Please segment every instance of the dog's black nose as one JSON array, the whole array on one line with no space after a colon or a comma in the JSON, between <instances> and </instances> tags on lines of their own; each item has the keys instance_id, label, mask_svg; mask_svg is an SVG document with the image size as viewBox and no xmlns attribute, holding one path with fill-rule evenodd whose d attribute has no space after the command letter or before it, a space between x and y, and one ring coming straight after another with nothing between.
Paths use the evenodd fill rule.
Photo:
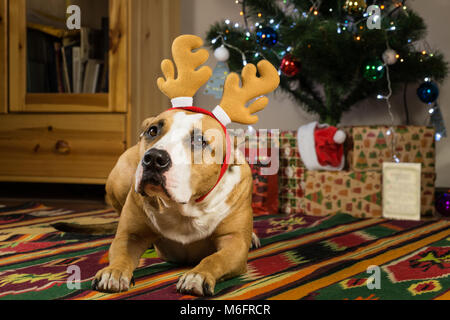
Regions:
<instances>
[{"instance_id":1,"label":"dog's black nose","mask_svg":"<svg viewBox=\"0 0 450 320\"><path fill-rule=\"evenodd\" d=\"M157 149L149 149L145 154L142 160L142 163L145 169L149 169L154 170L161 172L169 169L171 162L169 154L165 150Z\"/></svg>"}]
</instances>

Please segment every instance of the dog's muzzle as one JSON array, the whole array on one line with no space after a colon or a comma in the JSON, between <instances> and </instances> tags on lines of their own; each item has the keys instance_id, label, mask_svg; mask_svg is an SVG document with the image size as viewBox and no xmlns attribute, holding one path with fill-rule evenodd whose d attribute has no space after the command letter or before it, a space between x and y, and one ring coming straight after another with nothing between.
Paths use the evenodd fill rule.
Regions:
<instances>
[{"instance_id":1,"label":"dog's muzzle","mask_svg":"<svg viewBox=\"0 0 450 320\"><path fill-rule=\"evenodd\" d=\"M167 151L159 149L150 149L145 153L143 158L142 163L144 170L149 170L160 173L168 170L171 165L171 160L169 155Z\"/></svg>"},{"instance_id":2,"label":"dog's muzzle","mask_svg":"<svg viewBox=\"0 0 450 320\"><path fill-rule=\"evenodd\" d=\"M142 175L141 184L151 184L157 186L164 186L165 178L164 180L163 173L170 169L172 163L169 155L167 151L159 149L149 149L144 155L141 161L143 171Z\"/></svg>"}]
</instances>

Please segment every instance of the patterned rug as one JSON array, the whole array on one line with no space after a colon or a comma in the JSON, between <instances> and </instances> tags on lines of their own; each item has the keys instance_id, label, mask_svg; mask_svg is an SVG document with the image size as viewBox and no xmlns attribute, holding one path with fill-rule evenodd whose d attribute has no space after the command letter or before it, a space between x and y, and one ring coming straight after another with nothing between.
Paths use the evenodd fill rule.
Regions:
<instances>
[{"instance_id":1,"label":"patterned rug","mask_svg":"<svg viewBox=\"0 0 450 320\"><path fill-rule=\"evenodd\" d=\"M346 214L318 217L297 214L289 216L281 215L262 217L255 220L255 231L261 239L262 247L249 253L248 272L244 275L219 283L216 288L216 295L210 299L405 299L450 299L450 221L438 221L404 222L381 219L358 219ZM80 212L47 207L41 204L30 203L18 207L0 208L0 299L198 299L194 296L178 294L175 289L177 278L188 269L159 260L152 248L142 256L139 267L135 272L136 283L130 291L118 294L106 294L90 290L90 284L94 273L107 264L107 250L113 237L79 235L57 232L48 225L57 221L75 221L79 223L103 223L115 221L117 217L112 210L104 209ZM72 264L80 267L81 289L67 287L67 280L72 274L67 271ZM376 266L367 273L368 266Z\"/></svg>"}]
</instances>

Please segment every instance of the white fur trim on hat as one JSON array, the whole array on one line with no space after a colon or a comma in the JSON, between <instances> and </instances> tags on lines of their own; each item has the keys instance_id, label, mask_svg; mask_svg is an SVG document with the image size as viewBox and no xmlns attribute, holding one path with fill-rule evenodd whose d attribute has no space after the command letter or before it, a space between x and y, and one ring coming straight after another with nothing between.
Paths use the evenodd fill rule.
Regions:
<instances>
[{"instance_id":1,"label":"white fur trim on hat","mask_svg":"<svg viewBox=\"0 0 450 320\"><path fill-rule=\"evenodd\" d=\"M345 132L342 130L337 130L333 137L334 142L338 144L341 144L345 142L346 136Z\"/></svg>"},{"instance_id":2,"label":"white fur trim on hat","mask_svg":"<svg viewBox=\"0 0 450 320\"><path fill-rule=\"evenodd\" d=\"M188 107L193 106L193 97L178 97L171 99L172 106L173 108L184 107Z\"/></svg>"},{"instance_id":3,"label":"white fur trim on hat","mask_svg":"<svg viewBox=\"0 0 450 320\"><path fill-rule=\"evenodd\" d=\"M344 154L339 167L327 166L329 165L324 166L320 165L317 156L315 145L314 130L315 132L316 127L321 128L325 128L329 126L325 124L319 124L315 121L299 127L297 134L297 139L299 151L301 159L305 166L309 170L318 170L335 171L339 171L343 169L345 163L345 159Z\"/></svg>"},{"instance_id":4,"label":"white fur trim on hat","mask_svg":"<svg viewBox=\"0 0 450 320\"><path fill-rule=\"evenodd\" d=\"M218 104L213 110L212 112L217 119L225 126L232 122L230 118L224 110Z\"/></svg>"}]
</instances>

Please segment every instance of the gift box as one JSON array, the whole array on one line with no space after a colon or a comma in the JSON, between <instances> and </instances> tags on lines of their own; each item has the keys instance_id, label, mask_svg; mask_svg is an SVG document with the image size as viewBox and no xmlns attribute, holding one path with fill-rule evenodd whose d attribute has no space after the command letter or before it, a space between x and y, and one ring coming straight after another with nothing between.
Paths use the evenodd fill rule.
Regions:
<instances>
[{"instance_id":1,"label":"gift box","mask_svg":"<svg viewBox=\"0 0 450 320\"><path fill-rule=\"evenodd\" d=\"M306 213L312 215L323 215L341 213L348 213L358 217L381 217L382 213L382 202L381 197L382 193L381 172L357 172L339 171L335 172L327 171L306 171L304 206Z\"/></svg>"},{"instance_id":2,"label":"gift box","mask_svg":"<svg viewBox=\"0 0 450 320\"><path fill-rule=\"evenodd\" d=\"M351 129L351 135L353 147L353 151L351 155L348 159L350 162L349 167L355 171L366 171L368 170L381 171L383 162L393 162L392 148L394 147L396 155L401 162L422 163L422 172L435 173L435 155L434 128L422 126L398 126L394 127L394 135L390 131L390 127L386 126L358 126ZM395 139L394 145L392 145L393 139Z\"/></svg>"},{"instance_id":3,"label":"gift box","mask_svg":"<svg viewBox=\"0 0 450 320\"><path fill-rule=\"evenodd\" d=\"M303 211L304 185L304 174L305 170L299 154L297 142L297 132L292 130L288 130L280 132L280 158L279 181L279 192L280 212L288 214L295 213L299 213Z\"/></svg>"},{"instance_id":4,"label":"gift box","mask_svg":"<svg viewBox=\"0 0 450 320\"><path fill-rule=\"evenodd\" d=\"M348 135L344 145L344 153L347 162L343 171L336 172L324 171L310 171L305 169L298 151L297 138L297 131L289 130L280 132L280 154L279 193L280 211L284 213L292 213L303 212L314 215L323 215L341 212L348 213L358 217L380 217L382 213L382 198L381 194L382 178L382 162L392 160L391 144L393 136L396 140L396 154L402 162L417 162L422 164L421 205L422 216L433 216L435 212L434 203L435 155L434 128L422 126L396 126L394 134L388 134L389 126L360 126L358 127L345 127L341 128Z\"/></svg>"},{"instance_id":5,"label":"gift box","mask_svg":"<svg viewBox=\"0 0 450 320\"><path fill-rule=\"evenodd\" d=\"M431 217L435 215L435 184L436 174L432 172L426 172L421 174L421 217Z\"/></svg>"},{"instance_id":6,"label":"gift box","mask_svg":"<svg viewBox=\"0 0 450 320\"><path fill-rule=\"evenodd\" d=\"M307 171L305 185L305 198L302 204L307 214L316 215L321 215L341 213L348 213L358 217L378 217L382 215L382 197L381 193L382 179L381 173L372 171L362 172L350 172L342 171L338 172L316 171ZM436 177L435 173L430 173L426 172L421 174L421 215L424 217L431 217L435 215L434 197L435 189L434 185Z\"/></svg>"},{"instance_id":7,"label":"gift box","mask_svg":"<svg viewBox=\"0 0 450 320\"><path fill-rule=\"evenodd\" d=\"M256 216L267 215L279 213L279 205L278 169L278 159L275 159L277 163L272 163L272 154L276 156L279 152L279 136L270 131L262 132L257 131L253 136L245 135L245 143L241 149L247 162L248 162L252 172L253 182L252 204L253 214ZM271 171L271 166L275 166L273 174L268 174L264 171Z\"/></svg>"},{"instance_id":8,"label":"gift box","mask_svg":"<svg viewBox=\"0 0 450 320\"><path fill-rule=\"evenodd\" d=\"M250 165L252 173L253 181L252 204L253 213L255 216L268 215L275 214L279 212L278 185L278 179L277 175L265 175L261 173L261 169L266 166L258 163Z\"/></svg>"}]
</instances>

